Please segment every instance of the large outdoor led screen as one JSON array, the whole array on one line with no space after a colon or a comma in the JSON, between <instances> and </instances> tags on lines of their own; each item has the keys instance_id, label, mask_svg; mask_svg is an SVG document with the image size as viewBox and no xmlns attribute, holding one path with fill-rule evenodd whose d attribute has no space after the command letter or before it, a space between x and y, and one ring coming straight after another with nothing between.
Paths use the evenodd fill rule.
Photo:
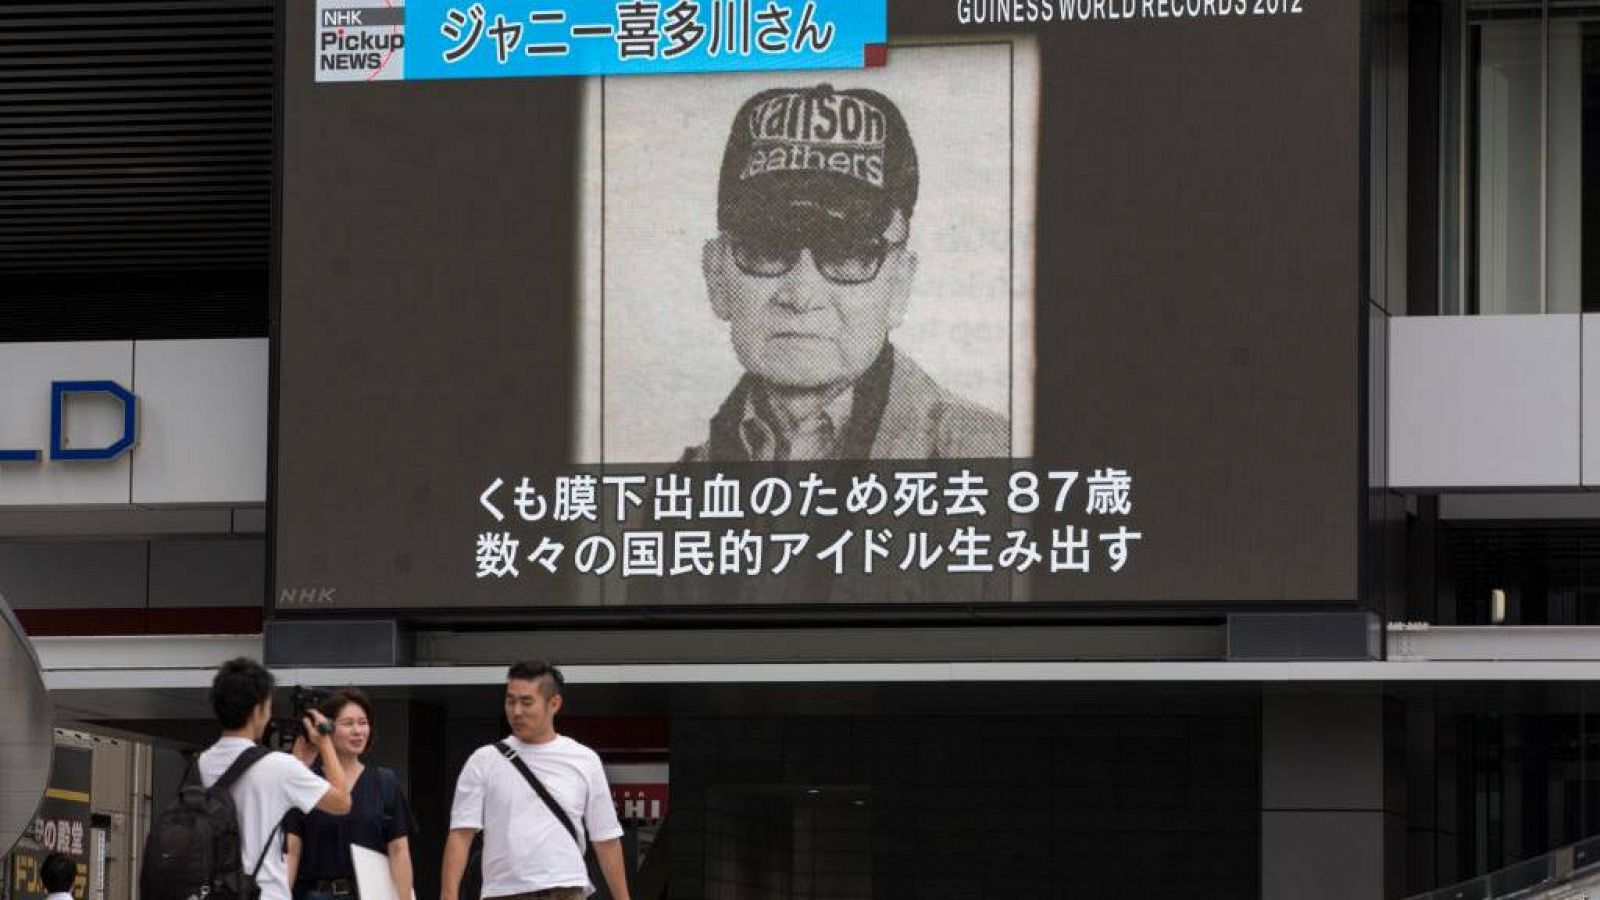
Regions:
<instances>
[{"instance_id":1,"label":"large outdoor led screen","mask_svg":"<svg viewBox=\"0 0 1600 900\"><path fill-rule=\"evenodd\" d=\"M547 609L567 607L947 607L952 604L1212 604L1357 602L1362 387L1360 5L1328 0L1217 2L889 3L887 45L869 48L862 68L608 76L385 80L390 57L374 50L368 77L332 76L336 54L324 3L290 4L282 80L281 264L275 325L274 594L278 609ZM459 36L512 3L464 5L442 31ZM628 4L568 2L606 29ZM700 5L661 3L660 24L683 23ZM407 36L408 68L426 51Z\"/></svg>"}]
</instances>

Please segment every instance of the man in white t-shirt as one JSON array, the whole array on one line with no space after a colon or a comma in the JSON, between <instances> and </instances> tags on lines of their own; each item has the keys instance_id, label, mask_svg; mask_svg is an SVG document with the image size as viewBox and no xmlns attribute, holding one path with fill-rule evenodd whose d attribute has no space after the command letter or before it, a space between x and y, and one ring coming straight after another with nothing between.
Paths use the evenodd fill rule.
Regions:
<instances>
[{"instance_id":1,"label":"man in white t-shirt","mask_svg":"<svg viewBox=\"0 0 1600 900\"><path fill-rule=\"evenodd\" d=\"M555 731L554 719L562 704L563 677L559 669L545 662L519 662L508 670L504 710L513 735L501 743L482 747L469 758L458 777L442 865L441 900L456 900L474 834L483 831L482 900L582 900L595 890L588 880L583 847L586 840L594 846L597 862L613 900L630 900L620 839L623 831L615 813L601 761L593 750ZM566 822L545 802L501 746L505 746L533 773L565 815Z\"/></svg>"},{"instance_id":2,"label":"man in white t-shirt","mask_svg":"<svg viewBox=\"0 0 1600 900\"><path fill-rule=\"evenodd\" d=\"M239 820L243 872L248 875L261 865L255 877L261 891L261 900L291 900L284 854L268 842L278 841L281 824L291 807L307 813L315 808L338 816L348 812L352 804L346 778L328 733L320 728L327 720L314 709L303 724L305 733L297 739L294 756L280 752L268 753L244 771L230 789ZM202 782L207 788L218 780L241 753L259 743L271 719L274 678L266 668L254 660L238 658L222 664L214 679L211 692L212 707L223 730L221 738L198 757L198 770ZM314 752L320 757L327 780L314 774L305 765Z\"/></svg>"}]
</instances>

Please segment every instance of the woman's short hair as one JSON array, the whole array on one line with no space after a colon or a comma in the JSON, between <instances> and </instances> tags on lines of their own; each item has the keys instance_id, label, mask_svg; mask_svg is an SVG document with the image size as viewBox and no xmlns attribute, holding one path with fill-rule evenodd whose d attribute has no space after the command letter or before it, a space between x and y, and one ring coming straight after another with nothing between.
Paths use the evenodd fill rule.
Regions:
<instances>
[{"instance_id":1,"label":"woman's short hair","mask_svg":"<svg viewBox=\"0 0 1600 900\"><path fill-rule=\"evenodd\" d=\"M367 748L371 749L375 736L375 719L370 698L360 688L348 686L332 691L325 702L318 709L332 723L340 713L347 705L357 705L366 715L369 725Z\"/></svg>"}]
</instances>

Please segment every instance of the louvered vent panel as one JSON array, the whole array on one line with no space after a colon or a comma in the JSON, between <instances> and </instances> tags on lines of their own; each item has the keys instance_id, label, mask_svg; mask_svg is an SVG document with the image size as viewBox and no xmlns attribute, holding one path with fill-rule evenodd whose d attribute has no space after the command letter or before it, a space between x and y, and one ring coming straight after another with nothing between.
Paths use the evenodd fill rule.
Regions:
<instances>
[{"instance_id":1,"label":"louvered vent panel","mask_svg":"<svg viewBox=\"0 0 1600 900\"><path fill-rule=\"evenodd\" d=\"M266 333L272 161L275 3L234 0L97 0L93 2L0 2L0 340L256 335Z\"/></svg>"}]
</instances>

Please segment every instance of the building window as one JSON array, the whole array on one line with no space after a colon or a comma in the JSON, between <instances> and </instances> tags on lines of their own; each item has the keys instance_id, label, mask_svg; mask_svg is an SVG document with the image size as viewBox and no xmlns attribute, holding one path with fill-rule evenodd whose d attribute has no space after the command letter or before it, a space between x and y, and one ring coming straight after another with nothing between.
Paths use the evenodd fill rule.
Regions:
<instances>
[{"instance_id":1,"label":"building window","mask_svg":"<svg viewBox=\"0 0 1600 900\"><path fill-rule=\"evenodd\" d=\"M1583 176L1586 170L1600 172L1600 2L1564 2L1560 0L1469 0L1447 15L1443 57L1457 75L1442 106L1447 153L1443 175L1457 190L1443 190L1443 218L1449 229L1441 273L1446 311L1485 314L1600 312L1600 182Z\"/></svg>"},{"instance_id":2,"label":"building window","mask_svg":"<svg viewBox=\"0 0 1600 900\"><path fill-rule=\"evenodd\" d=\"M1368 25L1370 80L1368 117L1369 133L1369 301L1391 315L1405 314L1408 306L1408 164L1410 67L1409 56L1410 0L1370 0Z\"/></svg>"}]
</instances>

